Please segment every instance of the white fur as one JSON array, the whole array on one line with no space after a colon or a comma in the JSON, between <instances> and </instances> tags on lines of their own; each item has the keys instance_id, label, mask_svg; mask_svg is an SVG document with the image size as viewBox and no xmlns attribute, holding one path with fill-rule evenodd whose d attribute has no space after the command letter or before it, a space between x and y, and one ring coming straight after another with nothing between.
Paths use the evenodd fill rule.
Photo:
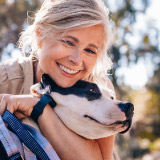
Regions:
<instances>
[{"instance_id":1,"label":"white fur","mask_svg":"<svg viewBox=\"0 0 160 160\"><path fill-rule=\"evenodd\" d=\"M89 101L85 98L79 97L75 95L72 94L68 95L62 95L58 93L54 92L51 93L51 95L55 101L56 101L57 105L54 109L57 114L64 124L73 131L78 134L88 139L96 139L109 136L125 130L127 128L122 126L122 124L112 124L117 121L122 121L126 120L126 116L125 116L124 112L121 111L117 105L120 101L112 100L110 98L110 93L105 90L101 90L102 94L102 96L99 100ZM35 89L38 94L40 94L44 92L40 90L38 90L37 84L31 87L32 92ZM24 122L29 124L37 128L37 127L33 121L32 122L28 120L27 119L27 123L26 120ZM98 122L95 121L83 116L87 115L92 117L98 121Z\"/></svg>"}]
</instances>

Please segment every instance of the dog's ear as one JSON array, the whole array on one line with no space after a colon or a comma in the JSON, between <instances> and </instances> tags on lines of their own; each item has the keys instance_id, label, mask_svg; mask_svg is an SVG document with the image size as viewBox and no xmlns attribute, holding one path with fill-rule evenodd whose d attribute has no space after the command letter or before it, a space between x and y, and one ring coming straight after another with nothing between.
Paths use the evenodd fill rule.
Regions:
<instances>
[{"instance_id":1,"label":"dog's ear","mask_svg":"<svg viewBox=\"0 0 160 160\"><path fill-rule=\"evenodd\" d=\"M50 79L49 75L44 73L43 75L42 73L41 82L42 88L45 88L46 86L50 86L50 82L49 84Z\"/></svg>"},{"instance_id":2,"label":"dog's ear","mask_svg":"<svg viewBox=\"0 0 160 160\"><path fill-rule=\"evenodd\" d=\"M38 84L33 85L30 87L30 91L32 95L37 97L41 97L42 93L41 95L41 87L40 83L36 83Z\"/></svg>"},{"instance_id":3,"label":"dog's ear","mask_svg":"<svg viewBox=\"0 0 160 160\"><path fill-rule=\"evenodd\" d=\"M45 87L42 83L38 83L36 84L31 86L30 90L32 95L37 96L35 97L40 97L45 94L50 94L51 92L50 86L45 85Z\"/></svg>"},{"instance_id":4,"label":"dog's ear","mask_svg":"<svg viewBox=\"0 0 160 160\"><path fill-rule=\"evenodd\" d=\"M51 87L48 81L48 78L50 78L47 74L43 74L41 78L41 82L39 83L37 83L31 86L30 90L32 95L37 96L35 97L40 97L45 94L50 94L51 92Z\"/></svg>"},{"instance_id":5,"label":"dog's ear","mask_svg":"<svg viewBox=\"0 0 160 160\"><path fill-rule=\"evenodd\" d=\"M60 88L54 81L54 79L53 81L49 75L44 73L43 75L42 73L41 82L42 88L46 88L46 87L50 89L50 92L49 93L54 90L54 89L58 87L59 88Z\"/></svg>"}]
</instances>

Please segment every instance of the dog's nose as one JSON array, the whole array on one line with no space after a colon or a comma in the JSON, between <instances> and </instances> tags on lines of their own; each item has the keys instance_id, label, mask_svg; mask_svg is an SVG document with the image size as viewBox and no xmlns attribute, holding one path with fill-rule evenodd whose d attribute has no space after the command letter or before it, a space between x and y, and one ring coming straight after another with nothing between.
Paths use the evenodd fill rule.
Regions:
<instances>
[{"instance_id":1,"label":"dog's nose","mask_svg":"<svg viewBox=\"0 0 160 160\"><path fill-rule=\"evenodd\" d=\"M120 109L128 115L132 114L134 110L134 105L132 103L128 102L126 103L119 103L118 105Z\"/></svg>"}]
</instances>

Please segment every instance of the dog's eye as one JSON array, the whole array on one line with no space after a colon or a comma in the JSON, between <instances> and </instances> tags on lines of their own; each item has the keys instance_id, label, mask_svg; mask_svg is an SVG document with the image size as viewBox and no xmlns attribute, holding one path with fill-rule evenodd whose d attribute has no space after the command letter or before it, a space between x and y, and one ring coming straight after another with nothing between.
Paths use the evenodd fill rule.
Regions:
<instances>
[{"instance_id":1,"label":"dog's eye","mask_svg":"<svg viewBox=\"0 0 160 160\"><path fill-rule=\"evenodd\" d=\"M96 93L96 90L92 88L91 87L90 92L95 93Z\"/></svg>"}]
</instances>

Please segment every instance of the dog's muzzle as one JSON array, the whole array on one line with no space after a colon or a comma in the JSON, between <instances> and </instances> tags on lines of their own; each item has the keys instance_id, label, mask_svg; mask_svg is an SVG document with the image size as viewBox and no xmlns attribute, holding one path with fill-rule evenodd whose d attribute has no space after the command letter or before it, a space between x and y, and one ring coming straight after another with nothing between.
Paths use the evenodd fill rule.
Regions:
<instances>
[{"instance_id":1,"label":"dog's muzzle","mask_svg":"<svg viewBox=\"0 0 160 160\"><path fill-rule=\"evenodd\" d=\"M127 127L124 131L120 132L122 134L126 132L130 129L132 123L132 119L134 112L134 105L132 103L128 102L126 103L119 103L118 106L121 110L121 111L125 113L126 119L125 121L119 122L121 121L115 123L118 124L122 124L124 128L126 125Z\"/></svg>"}]
</instances>

